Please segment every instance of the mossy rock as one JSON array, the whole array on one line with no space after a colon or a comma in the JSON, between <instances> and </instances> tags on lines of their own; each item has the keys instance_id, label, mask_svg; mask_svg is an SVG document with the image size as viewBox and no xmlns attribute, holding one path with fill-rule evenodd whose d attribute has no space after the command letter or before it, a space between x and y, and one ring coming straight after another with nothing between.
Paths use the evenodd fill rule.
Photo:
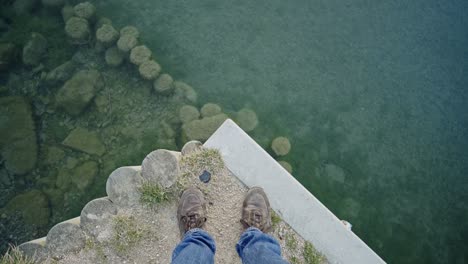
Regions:
<instances>
[{"instance_id":1,"label":"mossy rock","mask_svg":"<svg viewBox=\"0 0 468 264\"><path fill-rule=\"evenodd\" d=\"M283 156L289 153L291 147L290 143L288 139L284 137L278 137L273 140L271 147L275 154L279 156Z\"/></svg>"},{"instance_id":2,"label":"mossy rock","mask_svg":"<svg viewBox=\"0 0 468 264\"><path fill-rule=\"evenodd\" d=\"M220 106L216 104L212 103L208 103L204 105L203 106L200 111L202 116L205 117L209 117L217 115L222 113L222 110Z\"/></svg>"},{"instance_id":3,"label":"mossy rock","mask_svg":"<svg viewBox=\"0 0 468 264\"><path fill-rule=\"evenodd\" d=\"M62 144L71 148L77 150L93 155L98 155L100 156L104 154L106 150L105 147L101 141L98 134L96 132L90 131L84 128L79 127L73 130L62 143Z\"/></svg>"},{"instance_id":4,"label":"mossy rock","mask_svg":"<svg viewBox=\"0 0 468 264\"><path fill-rule=\"evenodd\" d=\"M215 132L228 117L226 114L220 114L210 117L206 117L202 119L198 120L194 120L190 122L183 125L182 127L183 131L183 135L186 141L193 140L205 141Z\"/></svg>"},{"instance_id":5,"label":"mossy rock","mask_svg":"<svg viewBox=\"0 0 468 264\"><path fill-rule=\"evenodd\" d=\"M45 194L38 190L31 190L24 193L20 194L16 196L11 200L8 203L3 210L3 212L8 214L17 211L21 212L24 222L29 225L46 226L49 220L50 210L48 204L48 200Z\"/></svg>"}]
</instances>

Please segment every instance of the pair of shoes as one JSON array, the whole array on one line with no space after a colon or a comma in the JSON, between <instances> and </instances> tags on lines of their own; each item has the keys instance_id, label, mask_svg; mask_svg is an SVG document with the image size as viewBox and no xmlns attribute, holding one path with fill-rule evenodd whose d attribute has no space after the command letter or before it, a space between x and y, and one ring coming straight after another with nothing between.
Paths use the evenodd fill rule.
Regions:
<instances>
[{"instance_id":1,"label":"pair of shoes","mask_svg":"<svg viewBox=\"0 0 468 264\"><path fill-rule=\"evenodd\" d=\"M271 220L270 206L268 198L262 188L258 187L252 187L245 196L242 207L242 217L240 221L245 229L252 227L257 228L263 232L267 232L270 231L272 225ZM182 237L188 231L195 228L203 228L206 221L206 203L203 195L201 191L194 187L189 187L181 195L177 212L177 216L179 223L180 232Z\"/></svg>"}]
</instances>

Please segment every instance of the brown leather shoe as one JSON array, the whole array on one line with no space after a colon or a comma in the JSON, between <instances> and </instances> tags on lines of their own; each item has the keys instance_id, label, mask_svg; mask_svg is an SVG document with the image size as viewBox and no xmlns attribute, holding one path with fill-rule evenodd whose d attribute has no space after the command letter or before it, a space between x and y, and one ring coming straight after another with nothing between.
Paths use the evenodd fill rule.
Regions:
<instances>
[{"instance_id":1,"label":"brown leather shoe","mask_svg":"<svg viewBox=\"0 0 468 264\"><path fill-rule=\"evenodd\" d=\"M242 216L241 222L246 229L249 227L255 227L259 229L263 232L267 232L270 231L272 225L271 220L270 206L269 201L265 193L261 187L252 187L246 195L243 203Z\"/></svg>"},{"instance_id":2,"label":"brown leather shoe","mask_svg":"<svg viewBox=\"0 0 468 264\"><path fill-rule=\"evenodd\" d=\"M194 187L188 187L182 194L180 198L179 203L177 214L181 236L182 238L185 233L191 229L196 228L202 228L207 219L206 216L206 204L203 193L198 189Z\"/></svg>"}]
</instances>

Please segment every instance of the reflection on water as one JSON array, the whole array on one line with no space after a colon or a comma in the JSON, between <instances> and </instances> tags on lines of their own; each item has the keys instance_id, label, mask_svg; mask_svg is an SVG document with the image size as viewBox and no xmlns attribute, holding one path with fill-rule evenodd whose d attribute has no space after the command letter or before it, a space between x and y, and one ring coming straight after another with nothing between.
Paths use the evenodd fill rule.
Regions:
<instances>
[{"instance_id":1,"label":"reflection on water","mask_svg":"<svg viewBox=\"0 0 468 264\"><path fill-rule=\"evenodd\" d=\"M468 21L463 15L468 7L460 0L442 5L434 1L358 2L345 4L335 1L191 1L96 1L98 14L109 17L116 28L134 24L140 31L140 41L149 47L163 71L192 85L198 93L198 101L182 92L168 96L156 93L151 82L142 79L137 67L128 61L119 67L111 67L105 62L104 48L88 44L86 37L81 45L69 45L59 9L11 5L16 13L2 7L1 42L21 47L31 40L31 32L42 33L47 42L46 56L37 65L32 51L29 66L22 65L13 55L10 66L0 68L0 146L2 150L0 173L1 236L3 240L17 242L39 236L54 223L77 215L87 200L104 195L105 179L115 167L139 164L146 153L157 148L179 149L187 134L179 118L179 108L184 104L193 104L199 108L206 102L217 102L230 117L239 116L242 108L254 109L260 124L250 133L265 149L278 134L289 137L292 151L282 159L291 164L294 176L338 216L351 222L356 233L389 263L464 263L468 258L467 237L468 149L466 104L468 95L463 88L468 86L466 54L468 46ZM83 70L97 70L101 77L92 80L91 95L77 106L81 110L74 114L75 98L68 101L57 97L65 82ZM215 126L224 115L216 112L213 118L191 125L188 134L206 137L200 127ZM1 59L6 62L4 50L15 49L2 44ZM192 119L199 113L188 110L184 118ZM35 51L40 50L41 38L34 40ZM22 225L33 222L38 228ZM75 142L86 141L85 147ZM25 209L15 213L18 206Z\"/></svg>"}]
</instances>

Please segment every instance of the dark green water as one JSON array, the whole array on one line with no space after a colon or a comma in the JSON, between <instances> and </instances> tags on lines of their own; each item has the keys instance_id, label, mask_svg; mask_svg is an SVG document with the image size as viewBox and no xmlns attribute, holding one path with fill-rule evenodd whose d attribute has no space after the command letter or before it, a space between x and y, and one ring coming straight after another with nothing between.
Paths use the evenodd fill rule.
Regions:
<instances>
[{"instance_id":1,"label":"dark green water","mask_svg":"<svg viewBox=\"0 0 468 264\"><path fill-rule=\"evenodd\" d=\"M267 146L273 137L280 135L290 138L293 151L284 159L292 164L295 177L339 217L352 222L354 232L389 263L468 263L468 61L468 2L460 0L447 2L430 1L355 1L346 3L338 1L181 1L108 0L95 2L99 13L108 17L119 27L131 24L140 29L142 41L154 51L156 59L174 76L193 85L198 92L200 105L206 102L217 102L225 109L235 111L247 105L258 113L260 126L250 134L263 146ZM136 156L116 162L116 166L133 164L146 149ZM338 177L329 170L337 167L345 174ZM129 143L117 141L115 147L121 147ZM92 193L83 197L81 203L92 197Z\"/></svg>"}]
</instances>

